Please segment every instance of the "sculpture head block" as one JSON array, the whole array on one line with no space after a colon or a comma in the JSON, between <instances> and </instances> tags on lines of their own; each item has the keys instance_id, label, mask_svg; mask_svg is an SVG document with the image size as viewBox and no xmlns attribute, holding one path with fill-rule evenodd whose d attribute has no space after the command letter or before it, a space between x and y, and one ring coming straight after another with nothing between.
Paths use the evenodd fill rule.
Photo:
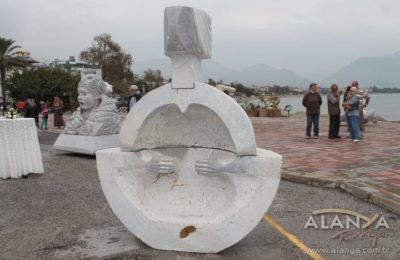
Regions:
<instances>
[{"instance_id":1,"label":"sculpture head block","mask_svg":"<svg viewBox=\"0 0 400 260\"><path fill-rule=\"evenodd\" d=\"M192 54L202 59L206 59L211 57L211 18L203 11L189 7L177 6L167 7L164 14L164 42L165 54L170 57L177 54Z\"/></svg>"}]
</instances>

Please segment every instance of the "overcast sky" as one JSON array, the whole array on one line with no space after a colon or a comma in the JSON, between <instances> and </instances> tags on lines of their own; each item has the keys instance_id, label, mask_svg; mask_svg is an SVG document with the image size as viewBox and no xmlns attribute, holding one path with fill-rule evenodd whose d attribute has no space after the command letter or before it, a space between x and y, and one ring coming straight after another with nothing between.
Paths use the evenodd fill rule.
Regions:
<instances>
[{"instance_id":1,"label":"overcast sky","mask_svg":"<svg viewBox=\"0 0 400 260\"><path fill-rule=\"evenodd\" d=\"M0 36L13 39L26 50L30 51L33 58L40 60L67 59L70 55L78 56L79 52L91 45L94 36L103 33L110 33L113 39L120 44L125 51L133 55L135 60L155 59L165 57L163 50L163 11L166 6L183 5L202 9L212 17L212 58L226 66L239 69L251 65L262 63L275 67L293 70L301 75L317 80L332 73L360 57L367 56L380 56L393 53L400 50L400 1L390 0L284 0L277 1L267 0L207 0L189 1L167 0L31 0L0 0Z\"/></svg>"}]
</instances>

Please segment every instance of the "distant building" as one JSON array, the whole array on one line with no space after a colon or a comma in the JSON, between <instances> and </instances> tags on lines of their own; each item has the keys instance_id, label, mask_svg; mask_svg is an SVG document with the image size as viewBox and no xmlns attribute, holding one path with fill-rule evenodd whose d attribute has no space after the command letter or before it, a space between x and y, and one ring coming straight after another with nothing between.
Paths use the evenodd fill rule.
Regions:
<instances>
[{"instance_id":1,"label":"distant building","mask_svg":"<svg viewBox=\"0 0 400 260\"><path fill-rule=\"evenodd\" d=\"M233 96L236 91L236 89L232 87L225 85L221 84L217 84L219 85L216 85L216 88L224 92L230 94L228 95Z\"/></svg>"},{"instance_id":2,"label":"distant building","mask_svg":"<svg viewBox=\"0 0 400 260\"><path fill-rule=\"evenodd\" d=\"M102 73L101 69L91 65L83 61L76 61L74 56L70 56L68 60L64 60L56 59L54 61L47 63L46 62L36 65L39 67L46 67L61 68L70 72L73 74L78 74L82 75L93 74L100 75L98 76L102 77Z\"/></svg>"},{"instance_id":3,"label":"distant building","mask_svg":"<svg viewBox=\"0 0 400 260\"><path fill-rule=\"evenodd\" d=\"M272 87L267 85L263 86L259 86L253 85L253 89L255 90L255 93L257 93L261 95L265 95L271 93Z\"/></svg>"}]
</instances>

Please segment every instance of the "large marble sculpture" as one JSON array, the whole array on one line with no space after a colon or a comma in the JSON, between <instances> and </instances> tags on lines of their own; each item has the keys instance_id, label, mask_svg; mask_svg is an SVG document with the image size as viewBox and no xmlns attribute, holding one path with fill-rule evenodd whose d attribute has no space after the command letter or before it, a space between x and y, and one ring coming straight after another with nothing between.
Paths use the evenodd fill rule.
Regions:
<instances>
[{"instance_id":1,"label":"large marble sculpture","mask_svg":"<svg viewBox=\"0 0 400 260\"><path fill-rule=\"evenodd\" d=\"M251 122L243 110L233 99L212 86L199 82L200 76L201 58L210 58L211 48L211 19L207 14L199 10L186 7L170 7L165 9L165 53L172 59L172 83L163 86L147 94L135 105L127 116L122 126L120 136L121 147L97 151L97 165L102 187L111 208L127 228L149 246L159 249L196 252L218 252L236 243L249 233L261 219L270 205L279 184L282 156L273 152L256 148L255 138Z\"/></svg>"},{"instance_id":2,"label":"large marble sculpture","mask_svg":"<svg viewBox=\"0 0 400 260\"><path fill-rule=\"evenodd\" d=\"M107 84L102 80L100 76L93 74L84 75L78 85L78 101L80 106L70 119L62 134L59 137L54 145L54 149L79 153L90 154L94 154L97 150L119 146L118 135L120 127L120 121L117 109L113 100L107 96Z\"/></svg>"}]
</instances>

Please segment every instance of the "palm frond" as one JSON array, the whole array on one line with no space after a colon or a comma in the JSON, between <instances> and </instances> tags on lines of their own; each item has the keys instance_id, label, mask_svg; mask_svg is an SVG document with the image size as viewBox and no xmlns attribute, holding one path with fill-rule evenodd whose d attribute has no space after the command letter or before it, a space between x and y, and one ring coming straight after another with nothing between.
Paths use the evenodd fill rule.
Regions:
<instances>
[{"instance_id":1,"label":"palm frond","mask_svg":"<svg viewBox=\"0 0 400 260\"><path fill-rule=\"evenodd\" d=\"M9 48L15 41L11 39L7 39L0 37L0 56L4 56Z\"/></svg>"},{"instance_id":2,"label":"palm frond","mask_svg":"<svg viewBox=\"0 0 400 260\"><path fill-rule=\"evenodd\" d=\"M18 48L22 48L21 46L15 45L17 46L12 46L12 47L8 49L5 55L13 56L18 54L20 51L17 51L19 50L12 52L14 53L11 53L12 51Z\"/></svg>"}]
</instances>

